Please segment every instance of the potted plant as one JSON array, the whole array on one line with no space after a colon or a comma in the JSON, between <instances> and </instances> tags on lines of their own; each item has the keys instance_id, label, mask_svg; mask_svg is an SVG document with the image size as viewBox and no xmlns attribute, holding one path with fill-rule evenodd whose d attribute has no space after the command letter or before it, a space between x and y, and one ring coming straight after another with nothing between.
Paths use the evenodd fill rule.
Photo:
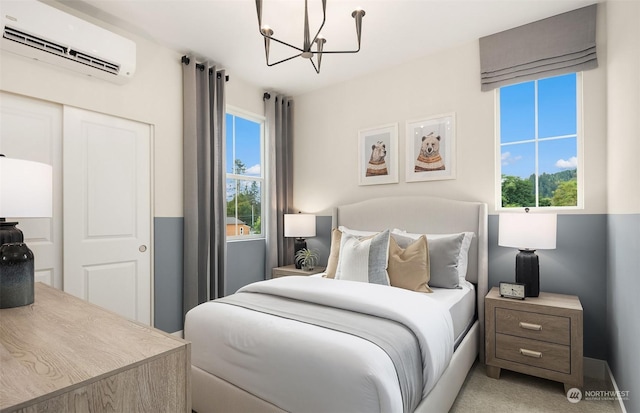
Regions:
<instances>
[{"instance_id":1,"label":"potted plant","mask_svg":"<svg viewBox=\"0 0 640 413\"><path fill-rule=\"evenodd\" d=\"M297 251L295 255L295 262L300 265L303 270L309 271L313 270L318 261L318 254L313 250L306 248L304 248Z\"/></svg>"}]
</instances>

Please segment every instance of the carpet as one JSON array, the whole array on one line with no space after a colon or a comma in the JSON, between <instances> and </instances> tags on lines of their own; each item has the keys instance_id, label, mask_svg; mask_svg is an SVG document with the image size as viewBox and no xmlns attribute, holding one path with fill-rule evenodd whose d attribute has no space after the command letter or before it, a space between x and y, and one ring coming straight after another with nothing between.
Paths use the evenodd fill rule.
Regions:
<instances>
[{"instance_id":1,"label":"carpet","mask_svg":"<svg viewBox=\"0 0 640 413\"><path fill-rule=\"evenodd\" d=\"M569 402L562 383L552 381L505 370L501 370L500 380L496 380L485 376L485 365L476 361L468 375L449 413L497 413L501 412L518 413L616 413L616 403L612 400L606 400L606 397L586 397L587 391L605 391L609 390L605 381L585 377L583 399L575 403Z\"/></svg>"}]
</instances>

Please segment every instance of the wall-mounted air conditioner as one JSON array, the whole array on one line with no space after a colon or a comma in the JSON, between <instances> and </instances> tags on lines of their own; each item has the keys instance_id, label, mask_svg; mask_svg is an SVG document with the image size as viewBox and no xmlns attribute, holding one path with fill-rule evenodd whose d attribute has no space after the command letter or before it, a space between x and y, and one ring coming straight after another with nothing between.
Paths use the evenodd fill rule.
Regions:
<instances>
[{"instance_id":1,"label":"wall-mounted air conditioner","mask_svg":"<svg viewBox=\"0 0 640 413\"><path fill-rule=\"evenodd\" d=\"M121 84L125 83L133 77L136 67L136 46L134 42L114 33L40 2L39 1L0 1L0 6L2 29L2 37L0 44L2 50L68 69L83 74Z\"/></svg>"}]
</instances>

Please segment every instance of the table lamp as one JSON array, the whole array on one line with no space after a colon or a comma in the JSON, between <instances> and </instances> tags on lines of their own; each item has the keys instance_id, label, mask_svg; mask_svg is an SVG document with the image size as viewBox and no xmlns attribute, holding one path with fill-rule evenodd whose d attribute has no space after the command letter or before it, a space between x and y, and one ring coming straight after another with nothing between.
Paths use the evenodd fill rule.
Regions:
<instances>
[{"instance_id":1,"label":"table lamp","mask_svg":"<svg viewBox=\"0 0 640 413\"><path fill-rule=\"evenodd\" d=\"M315 215L298 213L299 214L284 214L284 237L295 237L294 248L294 257L297 252L302 249L307 248L305 237L312 237L316 235L316 219ZM295 265L297 269L301 269L301 263L294 259Z\"/></svg>"},{"instance_id":2,"label":"table lamp","mask_svg":"<svg viewBox=\"0 0 640 413\"><path fill-rule=\"evenodd\" d=\"M539 260L534 250L541 249L556 249L557 214L539 213L529 213L529 208L525 208L525 213L505 213L499 214L499 236L498 244L502 246L519 248L519 252L516 257L516 269L515 282L525 284L525 297L539 297Z\"/></svg>"},{"instance_id":3,"label":"table lamp","mask_svg":"<svg viewBox=\"0 0 640 413\"><path fill-rule=\"evenodd\" d=\"M16 227L19 222L7 222L6 217L34 218L52 216L52 169L51 165L30 161L8 158L0 154L0 308L12 308L32 304L34 300L34 255L25 243L22 231Z\"/></svg>"}]
</instances>

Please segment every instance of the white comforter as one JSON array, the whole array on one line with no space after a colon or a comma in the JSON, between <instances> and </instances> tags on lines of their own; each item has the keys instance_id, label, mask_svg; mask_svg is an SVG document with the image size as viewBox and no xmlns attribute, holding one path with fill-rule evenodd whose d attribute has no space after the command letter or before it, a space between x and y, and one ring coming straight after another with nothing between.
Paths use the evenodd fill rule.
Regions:
<instances>
[{"instance_id":1,"label":"white comforter","mask_svg":"<svg viewBox=\"0 0 640 413\"><path fill-rule=\"evenodd\" d=\"M351 335L257 312L230 305L207 302L193 309L187 314L185 325L185 338L192 342L192 364L233 384L287 411L296 412L402 412L402 400L394 367L386 353L371 342ZM445 308L427 295L396 288L364 283L309 277L283 277L277 279L255 283L242 288L238 292L257 292L283 296L349 310L363 312L396 320L411 328L419 339L423 361L423 397L427 395L448 365L452 355L454 338L451 316Z\"/></svg>"}]
</instances>

